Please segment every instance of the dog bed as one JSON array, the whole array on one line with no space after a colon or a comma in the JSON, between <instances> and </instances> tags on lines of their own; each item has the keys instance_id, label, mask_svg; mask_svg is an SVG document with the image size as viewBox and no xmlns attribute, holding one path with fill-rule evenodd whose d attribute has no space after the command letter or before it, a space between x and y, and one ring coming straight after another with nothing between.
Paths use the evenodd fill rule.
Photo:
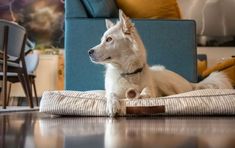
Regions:
<instances>
[{"instance_id":1,"label":"dog bed","mask_svg":"<svg viewBox=\"0 0 235 148\"><path fill-rule=\"evenodd\" d=\"M198 90L175 95L164 97L145 99L120 99L121 108L117 115L122 116L145 115L235 115L235 89L206 89L204 90ZM104 91L89 91L85 92L77 91L47 91L43 94L40 106L40 112L56 115L62 115L85 116L108 116L106 112L106 100L104 95Z\"/></svg>"}]
</instances>

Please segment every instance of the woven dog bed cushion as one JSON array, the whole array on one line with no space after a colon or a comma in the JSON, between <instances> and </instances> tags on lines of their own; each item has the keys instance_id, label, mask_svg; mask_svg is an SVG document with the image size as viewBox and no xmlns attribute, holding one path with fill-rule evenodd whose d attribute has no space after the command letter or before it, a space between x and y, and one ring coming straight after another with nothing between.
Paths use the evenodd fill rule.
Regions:
<instances>
[{"instance_id":1,"label":"woven dog bed cushion","mask_svg":"<svg viewBox=\"0 0 235 148\"><path fill-rule=\"evenodd\" d=\"M164 97L145 99L120 99L121 109L118 113L119 116L140 115L235 115L235 90L231 89L206 89L204 90L198 90L175 95ZM104 95L104 91L90 91L86 92L76 91L46 91L43 95L40 104L40 112L57 115L66 115L89 116L108 116L106 112L106 100Z\"/></svg>"}]
</instances>

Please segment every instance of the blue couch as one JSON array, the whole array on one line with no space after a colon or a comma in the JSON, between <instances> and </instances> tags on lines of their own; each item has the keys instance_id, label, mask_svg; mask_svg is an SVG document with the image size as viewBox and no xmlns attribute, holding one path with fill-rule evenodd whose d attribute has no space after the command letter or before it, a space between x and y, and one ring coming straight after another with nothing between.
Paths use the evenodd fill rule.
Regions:
<instances>
[{"instance_id":1,"label":"blue couch","mask_svg":"<svg viewBox=\"0 0 235 148\"><path fill-rule=\"evenodd\" d=\"M65 90L83 90L104 89L104 66L91 63L87 53L90 48L98 44L102 35L106 31L104 17L108 17L116 21L117 14L114 12L110 13L103 17L98 15L94 15L84 2L84 0L66 0L65 3ZM139 32L147 49L148 61L150 65L157 64L163 64L165 67L178 73L191 82L197 82L197 64L196 59L197 59L195 35L195 22L190 20L166 20L134 19L133 21ZM90 3L94 4L92 10L98 13L104 8L95 10L96 2L101 0L94 0ZM100 7L100 2L97 6Z\"/></svg>"}]
</instances>

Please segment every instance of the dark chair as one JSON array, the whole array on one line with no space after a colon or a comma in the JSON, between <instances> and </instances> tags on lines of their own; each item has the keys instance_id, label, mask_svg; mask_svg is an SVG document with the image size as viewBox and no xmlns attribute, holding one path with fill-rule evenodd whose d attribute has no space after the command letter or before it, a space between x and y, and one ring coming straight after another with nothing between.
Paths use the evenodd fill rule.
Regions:
<instances>
[{"instance_id":1,"label":"dark chair","mask_svg":"<svg viewBox=\"0 0 235 148\"><path fill-rule=\"evenodd\" d=\"M25 59L28 75L30 83L30 87L33 88L32 93L33 94L34 92L34 96L36 101L36 105L39 106L39 103L36 88L35 80L36 76L35 72L39 63L39 55L31 50L26 50L25 55ZM17 73L7 73L8 80L10 83L9 82L8 94L6 104L8 105L9 103L11 91L11 88L12 84L20 82L19 78ZM1 71L0 74L0 78L1 80L3 74Z\"/></svg>"},{"instance_id":2,"label":"dark chair","mask_svg":"<svg viewBox=\"0 0 235 148\"><path fill-rule=\"evenodd\" d=\"M28 100L30 108L33 108L32 94L29 77L27 71L25 59L25 54L24 52L26 40L26 32L25 28L13 22L11 22L4 20L0 20L0 50L1 54L0 59L0 71L3 72L2 77L3 82L2 91L3 105L2 105L4 110L5 109L7 104L7 81L12 81L12 80L9 76L9 80L8 77L11 73L17 73L19 79L22 85L24 91Z\"/></svg>"},{"instance_id":3,"label":"dark chair","mask_svg":"<svg viewBox=\"0 0 235 148\"><path fill-rule=\"evenodd\" d=\"M35 80L36 76L35 72L39 63L39 54L38 54L32 50L35 48L36 44L28 39L27 38L24 52L25 54L25 60L28 74L31 88L33 88L32 93L32 95L34 91L34 96L36 101L36 105L39 106L39 103L36 88ZM12 84L20 82L19 78L17 73L7 73L9 84L8 94L7 101L7 106L9 103L11 90L11 86ZM0 72L0 80L1 78L3 74L4 73Z\"/></svg>"}]
</instances>

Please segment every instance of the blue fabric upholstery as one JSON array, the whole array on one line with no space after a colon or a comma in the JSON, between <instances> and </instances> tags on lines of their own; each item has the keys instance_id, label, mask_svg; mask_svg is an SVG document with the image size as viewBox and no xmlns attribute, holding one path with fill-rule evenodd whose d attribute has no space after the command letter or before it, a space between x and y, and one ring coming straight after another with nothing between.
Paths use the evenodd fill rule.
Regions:
<instances>
[{"instance_id":1,"label":"blue fabric upholstery","mask_svg":"<svg viewBox=\"0 0 235 148\"><path fill-rule=\"evenodd\" d=\"M84 4L90 15L90 16L95 17L117 17L118 15L118 9L114 0L82 0Z\"/></svg>"},{"instance_id":2,"label":"blue fabric upholstery","mask_svg":"<svg viewBox=\"0 0 235 148\"><path fill-rule=\"evenodd\" d=\"M197 80L196 48L195 39L195 24L193 21L189 21L157 20L140 20L134 20L135 25L137 28L144 42L147 49L148 61L150 65L157 64L162 64L167 68L176 72L180 74L190 81L195 83ZM65 62L65 88L68 90L81 90L104 89L104 68L102 65L98 65L91 63L89 58L87 52L90 48L98 44L102 35L106 29L105 28L105 23L104 19L66 19L65 38Z\"/></svg>"},{"instance_id":3,"label":"blue fabric upholstery","mask_svg":"<svg viewBox=\"0 0 235 148\"><path fill-rule=\"evenodd\" d=\"M66 18L70 17L68 18L81 17L79 18L84 17L88 17L87 13L81 1L79 0L66 0L65 3L65 16Z\"/></svg>"}]
</instances>

